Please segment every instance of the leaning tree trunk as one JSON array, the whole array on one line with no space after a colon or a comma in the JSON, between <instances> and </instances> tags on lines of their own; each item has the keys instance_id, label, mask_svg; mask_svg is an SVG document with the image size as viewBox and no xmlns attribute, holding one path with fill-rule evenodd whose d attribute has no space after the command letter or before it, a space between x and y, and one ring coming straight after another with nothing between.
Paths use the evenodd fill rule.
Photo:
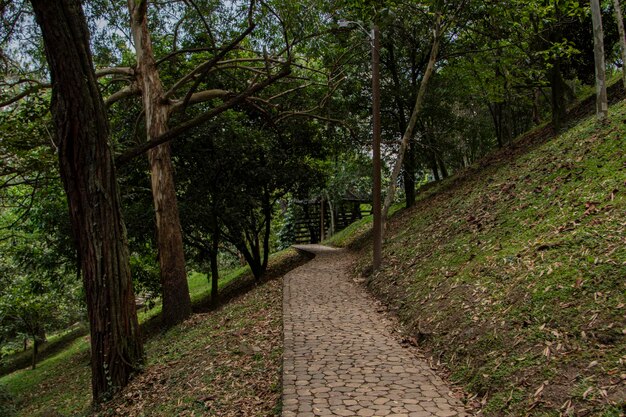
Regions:
<instances>
[{"instance_id":1,"label":"leaning tree trunk","mask_svg":"<svg viewBox=\"0 0 626 417\"><path fill-rule=\"evenodd\" d=\"M191 303L186 275L184 252L169 144L166 143L151 149L148 153L151 173L151 180L154 208L156 217L157 239L162 288L163 322L167 327L185 320L191 313ZM148 140L152 140L167 132L168 128L169 107L163 100L163 90L153 53L147 19L147 1L128 0L131 17L131 28L136 51L138 83L141 89L146 123Z\"/></svg>"},{"instance_id":2,"label":"leaning tree trunk","mask_svg":"<svg viewBox=\"0 0 626 417\"><path fill-rule=\"evenodd\" d=\"M410 208L415 204L416 194L415 188L416 184L415 178L416 176L416 145L414 141L409 141L406 151L403 174L403 179L405 194L405 207Z\"/></svg>"},{"instance_id":3,"label":"leaning tree trunk","mask_svg":"<svg viewBox=\"0 0 626 417\"><path fill-rule=\"evenodd\" d=\"M52 83L52 113L57 135L61 176L67 196L73 234L80 252L81 266L90 325L92 384L93 399L96 403L113 392L122 388L139 368L143 360L143 350L136 313L130 270L126 233L121 212L120 200L112 154L108 144L108 123L94 72L89 45L89 33L80 0L31 0L37 21L41 27Z\"/></svg>"},{"instance_id":4,"label":"leaning tree trunk","mask_svg":"<svg viewBox=\"0 0 626 417\"><path fill-rule=\"evenodd\" d=\"M601 120L607 117L608 113L608 105L606 85L605 62L602 20L599 0L591 0L591 6L593 27L594 45L595 72L596 78L596 112L597 118Z\"/></svg>"},{"instance_id":5,"label":"leaning tree trunk","mask_svg":"<svg viewBox=\"0 0 626 417\"><path fill-rule=\"evenodd\" d=\"M403 90L401 87L396 60L394 46L394 39L387 46L389 58L389 68L394 87L394 99L398 114L398 126L401 134L405 133L407 125L404 103L402 99ZM405 192L405 202L406 208L412 207L415 202L416 149L415 143L409 141L404 159L403 180Z\"/></svg>"},{"instance_id":6,"label":"leaning tree trunk","mask_svg":"<svg viewBox=\"0 0 626 417\"><path fill-rule=\"evenodd\" d=\"M442 27L441 22L441 15L437 15L435 25L433 41L430 55L426 70L422 78L420 86L413 111L407 127L402 138L400 149L395 163L390 182L385 199L381 217L383 223L382 227L383 233L385 228L384 223L387 217L388 212L395 196L396 184L403 163L403 159L410 140L413 136L419 113L422 107L428 83L434 71L439 49L441 32Z\"/></svg>"},{"instance_id":7,"label":"leaning tree trunk","mask_svg":"<svg viewBox=\"0 0 626 417\"><path fill-rule=\"evenodd\" d=\"M626 88L626 33L625 29L622 15L621 6L619 0L613 0L618 30L620 41L620 49L622 61L622 77L625 90Z\"/></svg>"}]
</instances>

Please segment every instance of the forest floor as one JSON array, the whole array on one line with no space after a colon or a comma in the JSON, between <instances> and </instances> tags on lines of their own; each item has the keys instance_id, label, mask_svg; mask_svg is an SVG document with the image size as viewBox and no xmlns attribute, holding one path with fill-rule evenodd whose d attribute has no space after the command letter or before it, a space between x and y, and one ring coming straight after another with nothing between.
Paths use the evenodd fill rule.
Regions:
<instances>
[{"instance_id":1,"label":"forest floor","mask_svg":"<svg viewBox=\"0 0 626 417\"><path fill-rule=\"evenodd\" d=\"M280 414L282 346L282 296L282 276L288 271L307 261L309 257L291 249L271 257L267 277L258 285L249 274L239 274L224 291L222 306L211 310L208 303L197 297L196 312L190 319L166 332L161 332L149 322L145 328L147 363L144 370L115 399L96 410L91 409L89 354L88 336L81 336L39 363L36 370L23 369L0 378L0 382L6 389L5 395L0 395L0 409L16 416L32 417L85 416L101 417L111 416L268 416ZM150 320L158 320L158 316L149 313Z\"/></svg>"},{"instance_id":2,"label":"forest floor","mask_svg":"<svg viewBox=\"0 0 626 417\"><path fill-rule=\"evenodd\" d=\"M451 380L463 386L471 395L469 399L485 416L625 416L626 407L626 102L616 101L611 105L608 120L600 123L590 114L588 103L573 109L575 119L570 127L556 136L549 126L537 128L457 175L422 189L413 208L400 211L388 222L381 269L372 275L368 220L353 226L333 238L329 243L361 250L352 270L404 324L406 341L430 352L432 362L449 372Z\"/></svg>"}]
</instances>

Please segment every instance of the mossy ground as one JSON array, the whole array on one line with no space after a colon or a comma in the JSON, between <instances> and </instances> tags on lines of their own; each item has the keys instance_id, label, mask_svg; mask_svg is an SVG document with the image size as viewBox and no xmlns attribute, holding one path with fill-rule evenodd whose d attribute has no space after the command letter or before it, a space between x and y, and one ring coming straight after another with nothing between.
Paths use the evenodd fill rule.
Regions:
<instances>
[{"instance_id":1,"label":"mossy ground","mask_svg":"<svg viewBox=\"0 0 626 417\"><path fill-rule=\"evenodd\" d=\"M369 287L392 307L407 326L408 338L428 349L437 361L450 371L452 380L464 386L470 394L469 401L481 406L486 416L521 415L551 416L568 415L620 416L626 412L626 102L611 105L609 120L601 124L592 116L552 139L549 128L538 128L507 149L495 153L477 165L421 193L414 208L401 211L390 221L385 240L383 267L369 278ZM358 243L368 226L357 224L335 239L340 246ZM368 271L370 245L364 246L356 272Z\"/></svg>"}]
</instances>

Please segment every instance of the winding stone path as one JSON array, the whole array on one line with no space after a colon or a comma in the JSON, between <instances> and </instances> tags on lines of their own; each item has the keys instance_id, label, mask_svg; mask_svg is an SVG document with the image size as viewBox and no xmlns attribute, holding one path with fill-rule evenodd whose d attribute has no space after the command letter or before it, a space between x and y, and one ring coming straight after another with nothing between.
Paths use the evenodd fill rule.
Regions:
<instances>
[{"instance_id":1,"label":"winding stone path","mask_svg":"<svg viewBox=\"0 0 626 417\"><path fill-rule=\"evenodd\" d=\"M297 248L315 253L315 259L287 274L284 280L284 326L283 417L338 416L439 417L467 415L459 401L451 397L447 385L431 370L426 362L417 358L411 350L401 347L390 333L390 322L378 312L373 298L351 280L347 272L351 259L347 252L318 245L306 245Z\"/></svg>"}]
</instances>

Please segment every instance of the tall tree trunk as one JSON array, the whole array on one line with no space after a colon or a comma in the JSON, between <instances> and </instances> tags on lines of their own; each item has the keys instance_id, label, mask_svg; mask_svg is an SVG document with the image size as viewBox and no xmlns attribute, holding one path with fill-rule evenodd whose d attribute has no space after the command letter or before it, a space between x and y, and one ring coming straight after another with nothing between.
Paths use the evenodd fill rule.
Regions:
<instances>
[{"instance_id":1,"label":"tall tree trunk","mask_svg":"<svg viewBox=\"0 0 626 417\"><path fill-rule=\"evenodd\" d=\"M104 106L95 76L89 45L89 33L80 0L31 0L37 21L41 28L52 81L52 103L51 110L56 130L61 176L67 196L73 234L80 252L81 266L90 325L92 383L93 398L95 402L124 387L143 362L143 350L136 313L130 271L126 232L122 217L119 194L112 154L107 141L109 130Z\"/></svg>"},{"instance_id":2,"label":"tall tree trunk","mask_svg":"<svg viewBox=\"0 0 626 417\"><path fill-rule=\"evenodd\" d=\"M390 207L395 196L396 184L402 165L404 156L410 140L413 136L419 113L422 107L428 83L434 71L439 49L442 26L441 14L437 14L434 29L434 35L429 59L426 70L422 78L414 107L406 130L403 136L399 152L394 167L382 210L382 230L384 234L384 224Z\"/></svg>"},{"instance_id":3,"label":"tall tree trunk","mask_svg":"<svg viewBox=\"0 0 626 417\"><path fill-rule=\"evenodd\" d=\"M183 244L169 144L164 144L151 149L148 153L151 173L152 191L156 220L159 259L162 289L163 313L163 322L167 327L180 322L191 315L191 303L186 275ZM163 88L154 57L147 19L147 1L128 0L131 19L131 28L136 51L138 83L141 89L146 122L148 140L152 140L164 134L168 129L169 108L163 99Z\"/></svg>"},{"instance_id":4,"label":"tall tree trunk","mask_svg":"<svg viewBox=\"0 0 626 417\"><path fill-rule=\"evenodd\" d=\"M602 18L599 0L591 0L591 6L593 27L594 45L595 70L596 78L596 95L597 99L596 104L596 112L597 118L601 120L607 117L608 113L608 105L606 85L605 63Z\"/></svg>"},{"instance_id":5,"label":"tall tree trunk","mask_svg":"<svg viewBox=\"0 0 626 417\"><path fill-rule=\"evenodd\" d=\"M622 77L625 90L626 88L626 31L625 31L623 19L621 7L619 0L613 0L618 30L620 41L620 48L622 63Z\"/></svg>"},{"instance_id":6,"label":"tall tree trunk","mask_svg":"<svg viewBox=\"0 0 626 417\"><path fill-rule=\"evenodd\" d=\"M566 87L561 68L561 58L557 56L551 60L551 66L549 73L551 92L552 123L555 130L560 130L566 118L566 96L565 98ZM550 43L553 44L561 40L561 33L554 27L550 29L549 37ZM557 2L555 5L555 17L558 23L561 19L561 13Z\"/></svg>"}]
</instances>

